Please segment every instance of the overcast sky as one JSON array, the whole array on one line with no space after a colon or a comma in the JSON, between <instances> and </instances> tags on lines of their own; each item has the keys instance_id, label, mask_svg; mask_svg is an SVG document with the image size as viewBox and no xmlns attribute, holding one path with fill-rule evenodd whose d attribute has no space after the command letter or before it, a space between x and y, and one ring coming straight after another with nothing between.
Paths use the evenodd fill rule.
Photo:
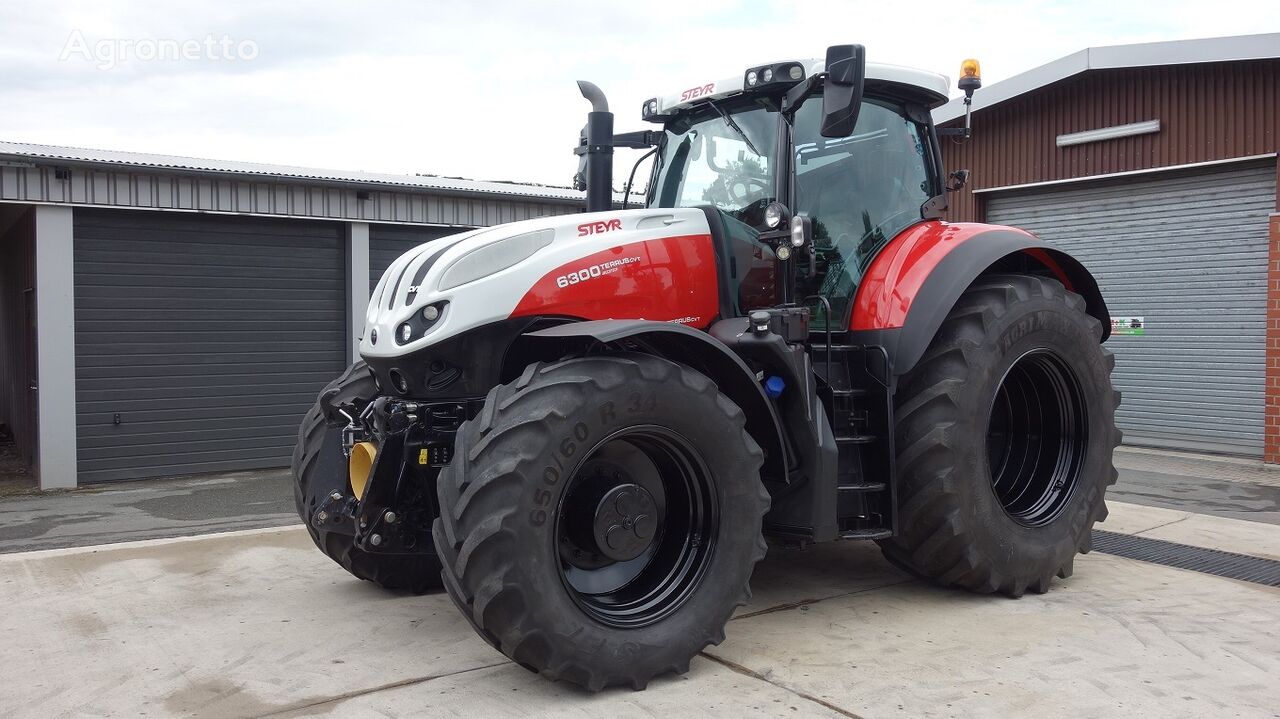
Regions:
<instances>
[{"instance_id":1,"label":"overcast sky","mask_svg":"<svg viewBox=\"0 0 1280 719\"><path fill-rule=\"evenodd\" d=\"M620 131L643 128L638 111L643 99L741 73L748 65L822 55L829 44L857 42L868 46L868 60L916 66L954 76L961 58L979 57L988 84L1089 46L1279 31L1275 1L1112 0L911 2L811 0L793 2L697 0L634 2L511 1L323 2L307 4L269 0L71 2L5 0L0 8L0 139L342 169L568 184L577 164L571 152L589 105L576 93L575 79L590 79L606 90ZM621 182L629 163L622 155L615 173Z\"/></svg>"}]
</instances>

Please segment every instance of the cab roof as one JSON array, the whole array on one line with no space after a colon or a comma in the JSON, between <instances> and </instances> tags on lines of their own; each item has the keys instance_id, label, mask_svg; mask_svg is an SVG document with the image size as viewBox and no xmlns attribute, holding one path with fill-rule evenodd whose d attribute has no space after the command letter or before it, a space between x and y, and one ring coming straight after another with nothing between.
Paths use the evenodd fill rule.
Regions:
<instances>
[{"instance_id":1,"label":"cab roof","mask_svg":"<svg viewBox=\"0 0 1280 719\"><path fill-rule=\"evenodd\" d=\"M746 89L747 75L753 70L800 65L804 75L798 80L784 82L787 87L825 71L825 59L805 59L773 63L745 69L736 76L692 86L678 93L656 98L657 116L669 116L711 100L719 100L743 94ZM873 89L877 86L895 88L931 109L948 102L950 82L947 76L919 69L889 64L867 62L865 70L866 87Z\"/></svg>"}]
</instances>

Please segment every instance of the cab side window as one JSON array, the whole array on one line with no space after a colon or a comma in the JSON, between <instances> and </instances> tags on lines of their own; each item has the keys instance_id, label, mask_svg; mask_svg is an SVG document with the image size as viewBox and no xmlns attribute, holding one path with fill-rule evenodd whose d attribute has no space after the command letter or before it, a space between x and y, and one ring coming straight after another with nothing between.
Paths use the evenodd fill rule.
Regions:
<instances>
[{"instance_id":1,"label":"cab side window","mask_svg":"<svg viewBox=\"0 0 1280 719\"><path fill-rule=\"evenodd\" d=\"M860 279L877 252L898 233L921 219L921 207L934 193L926 154L928 150L923 127L907 117L903 108L888 102L868 99L863 102L854 133L848 138L824 138L819 134L820 102L807 101L796 115L794 129L795 211L812 217L817 258L815 274L801 276L799 286L804 295L824 295L830 303L835 330L844 318ZM814 303L815 325L826 327L825 309Z\"/></svg>"}]
</instances>

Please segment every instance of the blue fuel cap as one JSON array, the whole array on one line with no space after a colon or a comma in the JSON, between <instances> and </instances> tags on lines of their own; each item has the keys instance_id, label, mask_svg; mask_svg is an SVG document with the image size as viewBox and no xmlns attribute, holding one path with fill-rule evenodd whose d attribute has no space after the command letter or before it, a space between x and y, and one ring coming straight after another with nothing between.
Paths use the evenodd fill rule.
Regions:
<instances>
[{"instance_id":1,"label":"blue fuel cap","mask_svg":"<svg viewBox=\"0 0 1280 719\"><path fill-rule=\"evenodd\" d=\"M781 396L785 388L785 382L781 377L775 376L771 376L766 381L764 387L768 397L775 399Z\"/></svg>"}]
</instances>

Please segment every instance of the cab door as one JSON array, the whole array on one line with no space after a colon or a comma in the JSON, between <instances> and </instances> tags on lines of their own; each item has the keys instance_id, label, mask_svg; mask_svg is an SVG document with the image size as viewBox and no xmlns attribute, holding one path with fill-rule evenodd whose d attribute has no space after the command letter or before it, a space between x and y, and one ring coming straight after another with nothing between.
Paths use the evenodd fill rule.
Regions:
<instances>
[{"instance_id":1,"label":"cab door","mask_svg":"<svg viewBox=\"0 0 1280 719\"><path fill-rule=\"evenodd\" d=\"M825 329L829 320L834 331L848 327L848 312L861 277L880 249L905 228L923 219L922 206L937 192L930 168L927 127L910 119L904 104L889 99L867 98L863 102L853 134L847 138L825 139L819 133L821 103L811 100L799 109L794 120L794 212L811 217L816 258L813 272L801 261L797 286L799 296L821 295L830 302L832 318L828 319L821 303L813 303L814 329Z\"/></svg>"}]
</instances>

